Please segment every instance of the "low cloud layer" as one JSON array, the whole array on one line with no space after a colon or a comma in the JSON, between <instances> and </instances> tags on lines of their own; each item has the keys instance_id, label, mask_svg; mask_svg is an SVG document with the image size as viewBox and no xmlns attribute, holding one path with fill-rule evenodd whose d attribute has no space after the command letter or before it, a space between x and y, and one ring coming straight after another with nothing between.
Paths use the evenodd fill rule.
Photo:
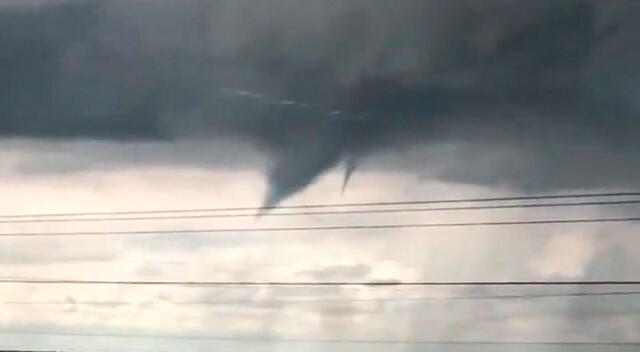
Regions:
<instances>
[{"instance_id":1,"label":"low cloud layer","mask_svg":"<svg viewBox=\"0 0 640 352\"><path fill-rule=\"evenodd\" d=\"M227 341L174 339L180 336L215 336L242 339L424 340L569 341L635 341L639 339L637 295L562 297L519 299L443 299L449 297L637 291L637 287L419 287L290 287L98 286L58 285L3 285L0 297L0 348L20 350L109 351L137 351L178 350L288 351L302 349L313 351L384 351L398 347L386 345ZM539 225L535 226L265 233L240 233L169 236L135 236L3 239L0 254L2 277L179 281L328 281L631 280L637 279L640 244L635 223ZM106 211L172 208L178 209L241 206L255 201L261 184L260 173L183 167L110 169L34 177L0 176L7 201L0 204L0 214L82 211ZM300 227L345 224L399 224L417 222L504 221L519 219L552 219L629 217L638 207L629 205L616 207L586 207L422 213L296 217L264 217L258 224L253 217L241 219L186 219L125 222L1 224L0 233L28 232L113 231L258 227ZM384 200L391 194L398 198L509 196L498 189L417 180L409 173L387 173L363 171L345 196L347 201ZM339 202L340 173L332 171L299 197L302 203ZM501 351L497 346L435 346L439 351ZM152 335L156 338L128 338L80 336L86 334ZM635 348L593 346L592 351L631 351ZM544 351L586 351L588 347L549 347ZM3 159L38 158L23 153L2 155ZM423 351L428 345L402 345L405 350ZM81 334L72 336L45 335L59 333ZM530 346L529 350L539 352L541 346ZM46 148L30 152L47 154ZM502 351L514 350L509 344Z\"/></svg>"},{"instance_id":2,"label":"low cloud layer","mask_svg":"<svg viewBox=\"0 0 640 352\"><path fill-rule=\"evenodd\" d=\"M271 205L309 185L319 174L345 161L351 171L371 154L438 145L451 145L446 167L431 172L429 163L410 166L431 176L458 182L499 185L526 190L581 188L630 188L638 185L640 162L637 156L639 144L638 98L640 49L636 43L640 28L636 20L640 7L636 1L546 0L485 0L480 7L476 1L419 0L390 4L384 1L351 0L333 3L281 0L258 3L253 1L151 0L135 1L45 0L0 6L0 47L0 134L6 137L25 137L163 141L202 138L233 140L265 151L272 161L267 172L270 186L264 205ZM379 163L375 167L384 171L393 166Z\"/></svg>"}]
</instances>

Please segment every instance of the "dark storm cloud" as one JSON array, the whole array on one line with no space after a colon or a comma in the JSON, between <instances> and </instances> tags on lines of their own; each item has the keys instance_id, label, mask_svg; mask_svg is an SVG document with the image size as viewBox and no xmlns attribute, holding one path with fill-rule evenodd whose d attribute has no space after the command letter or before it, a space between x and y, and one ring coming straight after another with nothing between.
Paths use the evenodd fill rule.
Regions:
<instances>
[{"instance_id":1,"label":"dark storm cloud","mask_svg":"<svg viewBox=\"0 0 640 352\"><path fill-rule=\"evenodd\" d=\"M587 0L486 0L482 2L463 0L414 0L397 3L356 0L333 2L281 0L267 2L211 0L69 1L39 1L36 7L9 6L0 9L0 76L0 132L6 136L127 139L231 138L262 148L274 158L268 176L272 188L265 204L272 204L308 185L322 172L345 160L351 173L361 159L377 151L447 142L457 146L451 165L434 176L455 181L502 185L528 189L557 188L630 187L638 184L638 110L640 45L636 44L640 28L634 21L640 7L635 1L600 2Z\"/></svg>"}]
</instances>

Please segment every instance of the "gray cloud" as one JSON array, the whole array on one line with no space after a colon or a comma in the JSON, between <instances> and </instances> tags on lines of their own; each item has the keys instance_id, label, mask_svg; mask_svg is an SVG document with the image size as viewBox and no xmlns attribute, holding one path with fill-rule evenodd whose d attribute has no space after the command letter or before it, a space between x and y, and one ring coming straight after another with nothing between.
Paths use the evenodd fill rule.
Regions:
<instances>
[{"instance_id":1,"label":"gray cloud","mask_svg":"<svg viewBox=\"0 0 640 352\"><path fill-rule=\"evenodd\" d=\"M585 0L558 1L486 0L481 7L475 1L459 0L406 1L401 4L353 0L330 5L296 0L281 0L258 4L252 1L148 0L134 2L119 0L39 2L39 7L1 7L0 21L7 24L0 39L3 50L0 59L0 132L4 136L165 140L222 137L263 149L272 159L268 175L271 188L265 204L273 204L310 184L319 174L345 160L359 160L376 152L445 143L457 146L446 166L433 171L428 164L411 166L427 175L458 182L501 185L527 190L567 188L635 187L638 179L638 74L636 66L640 53L634 42L640 28L633 19L640 7L631 0L608 3ZM54 169L75 170L64 163Z\"/></svg>"},{"instance_id":2,"label":"gray cloud","mask_svg":"<svg viewBox=\"0 0 640 352\"><path fill-rule=\"evenodd\" d=\"M297 275L310 277L318 281L329 280L343 280L366 281L371 271L370 267L363 264L357 265L337 265L321 268L323 269L299 272Z\"/></svg>"},{"instance_id":3,"label":"gray cloud","mask_svg":"<svg viewBox=\"0 0 640 352\"><path fill-rule=\"evenodd\" d=\"M88 262L107 262L117 258L118 254L118 247L114 246L98 248L71 246L63 243L51 242L39 244L31 244L27 246L20 241L16 241L0 248L0 264L7 265L33 265L63 263Z\"/></svg>"}]
</instances>

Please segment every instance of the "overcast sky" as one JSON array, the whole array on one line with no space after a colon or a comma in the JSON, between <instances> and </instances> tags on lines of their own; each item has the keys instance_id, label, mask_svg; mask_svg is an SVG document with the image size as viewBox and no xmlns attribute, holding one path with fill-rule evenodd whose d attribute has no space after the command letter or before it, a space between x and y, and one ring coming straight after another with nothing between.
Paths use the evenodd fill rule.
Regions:
<instances>
[{"instance_id":1,"label":"overcast sky","mask_svg":"<svg viewBox=\"0 0 640 352\"><path fill-rule=\"evenodd\" d=\"M186 0L32 0L0 2L0 155L1 214L116 211L467 198L549 193L611 192L637 190L640 178L638 100L640 47L637 43L639 5L632 1L485 0L480 7L475 0L341 1L274 0L270 2ZM637 296L543 297L524 299L442 299L456 297L636 290L640 287L402 288L241 288L6 285L0 286L0 348L78 351L389 351L501 351L496 346L381 345L179 339L200 336L253 340L330 340L575 341L640 342L640 305ZM640 261L635 223L311 232L27 238L4 238L0 251L0 277L117 280L232 281L365 281L636 280ZM332 216L193 219L87 223L0 223L0 232L117 231L486 221L637 216L637 206L625 206ZM517 351L571 351L566 347L528 346ZM592 351L632 351L620 347L596 347ZM81 335L147 335L143 338ZM218 304L187 304L210 300Z\"/></svg>"},{"instance_id":2,"label":"overcast sky","mask_svg":"<svg viewBox=\"0 0 640 352\"><path fill-rule=\"evenodd\" d=\"M69 286L3 285L0 318L3 330L68 333L129 334L165 336L214 336L262 339L319 339L591 341L638 341L638 301L634 296L553 298L514 300L437 300L449 296L536 294L608 290L612 288L504 288L500 289L444 288L309 289ZM638 266L636 228L631 224L591 224L524 227L282 233L84 238L5 238L0 255L3 277L65 278L117 280L288 280L293 281L376 280L633 280ZM20 140L21 152L7 146L1 156L14 166L2 173L3 194L2 214L143 209L213 208L256 204L266 185L258 171L244 168L210 169L194 166L140 165L49 174L23 172L23 165L44 159L82 159L72 151L89 150L96 145L80 142L66 145L52 141L46 151ZM338 224L441 222L548 218L568 218L633 216L634 206L604 209L476 211L448 213L272 218L180 220L70 224L2 224L2 232L108 231L232 227L303 226ZM313 187L290 200L291 204L496 196L511 194L501 188L472 186L424 179L407 172L364 172L355 175L351 188L341 197L342 174L333 171L320 179ZM35 336L4 334L0 346L41 349L133 351L179 350L300 350L388 350L390 346L246 343L117 338ZM128 160L133 151L159 155L167 152L168 145L146 146L105 144L103 160ZM171 301L219 301L211 305L179 304ZM69 302L50 305L19 305L15 302ZM104 305L72 302L114 302ZM633 287L617 287L618 291L638 289ZM425 301L405 299L437 298Z\"/></svg>"}]
</instances>

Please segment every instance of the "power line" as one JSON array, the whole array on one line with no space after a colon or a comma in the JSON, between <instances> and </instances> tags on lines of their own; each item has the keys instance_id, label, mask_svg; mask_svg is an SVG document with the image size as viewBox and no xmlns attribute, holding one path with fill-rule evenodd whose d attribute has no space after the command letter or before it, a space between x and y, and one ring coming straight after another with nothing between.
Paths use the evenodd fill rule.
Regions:
<instances>
[{"instance_id":1,"label":"power line","mask_svg":"<svg viewBox=\"0 0 640 352\"><path fill-rule=\"evenodd\" d=\"M536 200L551 199L569 199L607 197L617 197L640 196L640 192L618 192L616 193L588 193L578 194L556 195L525 196L482 198L427 200L387 202L340 203L328 204L315 204L267 207L239 207L217 208L176 209L129 211L99 212L79 212L57 213L12 214L8 215L0 215L2 219L19 218L53 217L74 216L102 216L125 215L157 214L176 213L220 212L227 211L259 211L279 209L300 209L354 207L383 206L412 205L458 203L466 203L508 201Z\"/></svg>"},{"instance_id":2,"label":"power line","mask_svg":"<svg viewBox=\"0 0 640 352\"><path fill-rule=\"evenodd\" d=\"M77 301L73 300L65 301L0 301L0 305L13 305L20 306L43 305L85 305L106 306L139 305L155 305L160 304L183 305L217 305L240 304L296 304L319 303L352 302L412 302L435 301L454 301L477 300L518 300L575 297L602 297L629 296L640 295L640 291L615 291L611 292L578 292L542 294L495 295L473 296L458 296L424 297L388 298L338 298L293 300L220 300L196 301L169 301L165 300L147 301Z\"/></svg>"},{"instance_id":3,"label":"power line","mask_svg":"<svg viewBox=\"0 0 640 352\"><path fill-rule=\"evenodd\" d=\"M2 330L0 334L55 336L78 337L99 338L150 339L172 340L201 341L221 341L249 343L306 343L329 344L373 344L396 345L485 345L532 345L539 346L543 345L552 346L640 346L640 342L609 342L587 341L484 341L454 341L432 340L380 340L358 339L317 339L295 338L244 337L224 336L174 336L147 334L102 333L66 332L27 331L11 330Z\"/></svg>"},{"instance_id":4,"label":"power line","mask_svg":"<svg viewBox=\"0 0 640 352\"><path fill-rule=\"evenodd\" d=\"M482 222L438 223L406 224L359 225L311 226L313 227L279 227L257 228L218 228L194 230L179 229L169 230L131 231L97 231L75 232L47 232L43 233L39 232L29 233L0 233L0 237L22 237L77 236L117 236L140 235L176 235L195 234L267 232L318 231L364 230L400 229L423 228L443 228L462 227L495 226L536 225L594 223L610 223L633 222L640 221L640 217L629 217L627 218L605 218L583 219L559 219Z\"/></svg>"},{"instance_id":5,"label":"power line","mask_svg":"<svg viewBox=\"0 0 640 352\"><path fill-rule=\"evenodd\" d=\"M343 281L319 282L267 281L132 281L86 280L60 279L19 278L0 279L0 284L78 285L123 285L146 286L205 286L220 287L224 286L251 287L262 287L266 286L275 287L322 287L347 286L370 287L388 287L411 286L417 287L440 286L608 286L631 285L640 285L640 281L622 281L618 280L598 281L416 281L412 282L392 281L375 281L365 282Z\"/></svg>"},{"instance_id":6,"label":"power line","mask_svg":"<svg viewBox=\"0 0 640 352\"><path fill-rule=\"evenodd\" d=\"M511 209L538 208L567 207L595 206L614 205L627 205L640 204L640 199L632 199L634 200L612 201L583 202L548 203L477 206L449 207L414 208L392 209L337 210L333 211L305 212L294 212L266 213L259 216L275 217L280 216L307 216L330 215L346 215L369 214L398 213L430 212L445 211L486 210ZM221 218L237 218L256 217L256 213L244 213L242 214L214 214L163 216L127 217L110 217L90 218L46 218L11 220L0 220L0 224L33 223L62 223L124 221L161 220L194 219Z\"/></svg>"}]
</instances>

